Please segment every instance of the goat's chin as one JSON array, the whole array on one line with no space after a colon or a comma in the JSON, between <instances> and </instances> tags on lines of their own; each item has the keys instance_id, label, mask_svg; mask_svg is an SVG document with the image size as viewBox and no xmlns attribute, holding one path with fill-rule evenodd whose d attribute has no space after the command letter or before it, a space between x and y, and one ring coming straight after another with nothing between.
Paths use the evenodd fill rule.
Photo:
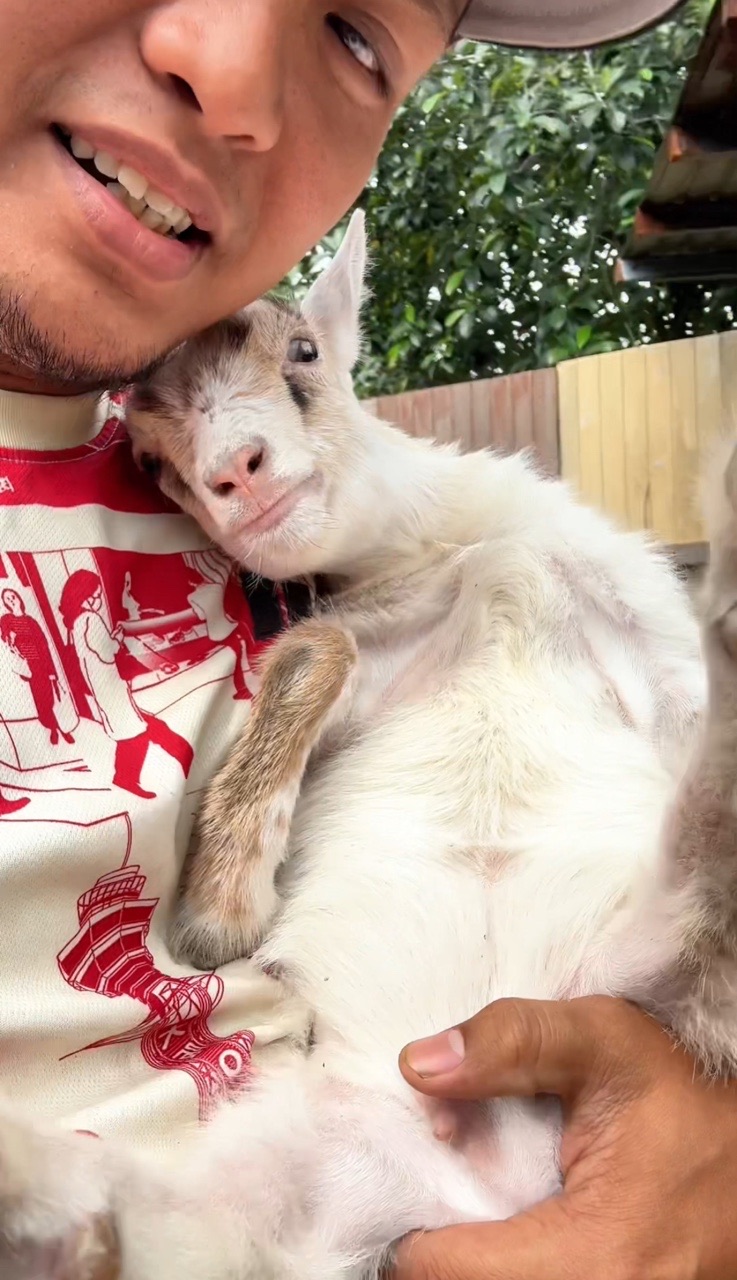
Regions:
<instances>
[{"instance_id":1,"label":"goat's chin","mask_svg":"<svg viewBox=\"0 0 737 1280\"><path fill-rule=\"evenodd\" d=\"M326 571L332 558L331 548L325 545L323 522L296 521L289 519L279 526L254 537L246 533L232 535L224 545L226 551L246 570L274 581L287 581Z\"/></svg>"}]
</instances>

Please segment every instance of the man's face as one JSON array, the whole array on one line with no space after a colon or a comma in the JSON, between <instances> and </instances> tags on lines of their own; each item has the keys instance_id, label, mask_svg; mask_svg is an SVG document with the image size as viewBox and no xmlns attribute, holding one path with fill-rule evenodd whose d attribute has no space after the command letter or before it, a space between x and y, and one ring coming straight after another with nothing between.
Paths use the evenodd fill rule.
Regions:
<instances>
[{"instance_id":1,"label":"man's face","mask_svg":"<svg viewBox=\"0 0 737 1280\"><path fill-rule=\"evenodd\" d=\"M42 378L102 385L124 380L187 336L245 304L273 285L338 220L364 186L397 105L445 46L461 5L460 0L209 0L65 0L1 0L0 47L5 50L0 93L0 344L8 368L26 366ZM196 226L179 242L146 227L110 193L92 160L81 165L71 154L70 134L128 168L193 217Z\"/></svg>"}]
</instances>

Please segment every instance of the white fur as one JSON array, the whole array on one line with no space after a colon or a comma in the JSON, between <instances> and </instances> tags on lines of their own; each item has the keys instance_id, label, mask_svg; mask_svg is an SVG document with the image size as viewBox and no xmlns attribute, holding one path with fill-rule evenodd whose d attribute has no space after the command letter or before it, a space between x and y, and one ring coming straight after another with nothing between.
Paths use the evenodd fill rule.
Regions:
<instances>
[{"instance_id":1,"label":"white fur","mask_svg":"<svg viewBox=\"0 0 737 1280\"><path fill-rule=\"evenodd\" d=\"M559 1116L552 1103L498 1102L479 1114L456 1146L436 1141L431 1118L398 1074L397 1057L405 1043L455 1024L501 996L564 998L589 993L646 994L678 952L678 909L661 909L660 834L706 697L698 634L684 591L663 558L641 537L618 532L604 517L577 504L563 484L542 479L527 458L467 455L409 438L363 412L346 385L358 338L329 347L334 317L357 316L362 257L354 246L313 289L304 310L327 340L320 393L300 430L298 474L313 466L322 480L281 526L254 542L224 518L219 537L233 554L268 571L321 571L345 579L329 615L355 636L360 656L358 676L305 779L291 830L295 857L281 868L282 911L254 962L274 964L315 1012L314 1047L222 1111L171 1175L151 1172L116 1178L115 1201L129 1249L129 1280L347 1280L374 1276L391 1243L410 1229L508 1216L557 1189ZM280 410L268 417L260 403L259 428L284 463ZM199 436L187 481L199 495L197 469L208 465L207 439ZM202 499L193 497L190 508L203 520ZM294 440L294 416L283 429ZM205 522L218 525L214 504Z\"/></svg>"}]
</instances>

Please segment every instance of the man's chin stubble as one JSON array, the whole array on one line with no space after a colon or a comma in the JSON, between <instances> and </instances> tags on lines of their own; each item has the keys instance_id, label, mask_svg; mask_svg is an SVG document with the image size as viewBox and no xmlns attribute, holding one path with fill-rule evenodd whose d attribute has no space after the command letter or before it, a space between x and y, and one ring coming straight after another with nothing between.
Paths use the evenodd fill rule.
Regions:
<instances>
[{"instance_id":1,"label":"man's chin stubble","mask_svg":"<svg viewBox=\"0 0 737 1280\"><path fill-rule=\"evenodd\" d=\"M156 354L125 366L118 362L108 362L79 347L72 332L63 330L53 336L35 323L25 302L18 293L0 285L0 386L21 387L48 393L52 390L59 394L117 390L152 372L167 353Z\"/></svg>"}]
</instances>

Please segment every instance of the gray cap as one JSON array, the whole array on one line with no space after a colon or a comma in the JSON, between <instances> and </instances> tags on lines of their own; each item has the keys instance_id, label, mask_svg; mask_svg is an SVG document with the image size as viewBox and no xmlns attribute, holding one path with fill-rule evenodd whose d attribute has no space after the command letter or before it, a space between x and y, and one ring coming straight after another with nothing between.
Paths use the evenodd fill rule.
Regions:
<instances>
[{"instance_id":1,"label":"gray cap","mask_svg":"<svg viewBox=\"0 0 737 1280\"><path fill-rule=\"evenodd\" d=\"M559 50L584 48L631 36L664 19L681 5L682 0L471 0L459 25L459 34L467 38L517 47Z\"/></svg>"}]
</instances>

